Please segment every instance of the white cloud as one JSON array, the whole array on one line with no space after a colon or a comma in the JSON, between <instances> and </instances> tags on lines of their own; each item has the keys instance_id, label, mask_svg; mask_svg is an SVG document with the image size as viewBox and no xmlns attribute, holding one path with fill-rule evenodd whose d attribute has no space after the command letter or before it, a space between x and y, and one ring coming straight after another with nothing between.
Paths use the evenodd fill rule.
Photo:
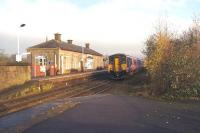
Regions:
<instances>
[{"instance_id":1,"label":"white cloud","mask_svg":"<svg viewBox=\"0 0 200 133\"><path fill-rule=\"evenodd\" d=\"M0 27L0 31L4 33L17 34L17 27L21 23L26 23L27 25L23 30L22 35L25 36L45 37L47 35L53 38L53 33L58 32L62 33L64 40L67 40L68 38L76 40L79 42L83 43L87 41L95 44L91 44L98 51L104 53L123 52L127 52L130 54L134 54L137 50L138 55L143 46L143 43L148 35L153 32L155 23L159 16L162 16L166 12L170 12L177 8L184 8L187 1L185 0L112 0L104 1L99 3L83 9L68 1L43 0L32 2L24 0L7 0L3 9L0 9L1 22ZM174 27L178 27L177 30L182 29L188 25L188 20L179 17L172 14L172 17L169 17L170 23L172 22Z\"/></svg>"}]
</instances>

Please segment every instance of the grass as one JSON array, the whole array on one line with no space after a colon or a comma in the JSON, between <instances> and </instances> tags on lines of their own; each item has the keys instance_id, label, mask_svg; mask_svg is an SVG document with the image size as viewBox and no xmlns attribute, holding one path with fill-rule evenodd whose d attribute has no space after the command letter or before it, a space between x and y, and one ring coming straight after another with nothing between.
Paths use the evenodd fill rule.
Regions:
<instances>
[{"instance_id":1,"label":"grass","mask_svg":"<svg viewBox=\"0 0 200 133\"><path fill-rule=\"evenodd\" d=\"M174 97L170 95L166 95L166 93L162 95L157 95L153 94L150 88L150 85L147 74L143 71L142 71L126 78L125 80L121 81L115 81L116 84L114 84L113 89L110 90L110 93L116 95L121 95L136 96L140 96L142 97L156 100L169 102L189 100L190 101L195 101L200 100L200 98L198 97L184 97L178 96L180 97Z\"/></svg>"},{"instance_id":2,"label":"grass","mask_svg":"<svg viewBox=\"0 0 200 133\"><path fill-rule=\"evenodd\" d=\"M133 96L132 95L144 96L142 95L146 96L149 95L149 90L148 88L149 86L147 82L148 77L147 77L146 73L142 72L138 72L140 73L137 73L131 76L129 76L125 79L120 81L114 81L115 83L113 88L115 88L110 91L110 92L114 94L120 94Z\"/></svg>"},{"instance_id":3,"label":"grass","mask_svg":"<svg viewBox=\"0 0 200 133\"><path fill-rule=\"evenodd\" d=\"M11 90L3 93L3 94L0 95L0 101L12 100L15 99L24 97L36 94L42 93L50 90L54 87L53 83L49 82L51 83L47 83L43 85L41 86L43 87L39 87L37 82L26 82L25 84L18 86L15 88L11 88Z\"/></svg>"}]
</instances>

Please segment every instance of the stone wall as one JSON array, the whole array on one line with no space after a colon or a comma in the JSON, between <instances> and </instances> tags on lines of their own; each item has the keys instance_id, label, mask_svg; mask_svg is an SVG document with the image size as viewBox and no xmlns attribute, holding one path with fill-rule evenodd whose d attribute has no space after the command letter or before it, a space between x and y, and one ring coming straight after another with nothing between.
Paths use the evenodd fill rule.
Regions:
<instances>
[{"instance_id":1,"label":"stone wall","mask_svg":"<svg viewBox=\"0 0 200 133\"><path fill-rule=\"evenodd\" d=\"M31 71L30 66L0 66L0 93L3 90L12 86L23 84L25 82L31 79Z\"/></svg>"}]
</instances>

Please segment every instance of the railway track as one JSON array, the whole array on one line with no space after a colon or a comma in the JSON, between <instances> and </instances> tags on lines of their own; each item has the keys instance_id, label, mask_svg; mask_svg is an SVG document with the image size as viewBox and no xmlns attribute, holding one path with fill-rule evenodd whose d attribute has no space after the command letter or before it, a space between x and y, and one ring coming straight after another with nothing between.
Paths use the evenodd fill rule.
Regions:
<instances>
[{"instance_id":1,"label":"railway track","mask_svg":"<svg viewBox=\"0 0 200 133\"><path fill-rule=\"evenodd\" d=\"M35 106L42 103L61 98L65 98L66 97L70 98L80 96L90 95L97 94L101 93L107 90L111 87L110 82L111 81L101 80L103 81L98 80L100 81L95 81L79 85L75 86L68 87L56 89L56 90L40 94L37 95L24 97L17 99L5 101L1 103L0 104L0 117L22 110L28 108Z\"/></svg>"}]
</instances>

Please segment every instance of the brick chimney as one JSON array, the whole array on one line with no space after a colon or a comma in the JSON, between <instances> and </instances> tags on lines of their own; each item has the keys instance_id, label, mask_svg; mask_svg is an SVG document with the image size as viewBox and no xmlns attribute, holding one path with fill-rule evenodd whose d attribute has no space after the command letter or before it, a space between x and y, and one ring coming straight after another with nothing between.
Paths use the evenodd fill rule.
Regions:
<instances>
[{"instance_id":1,"label":"brick chimney","mask_svg":"<svg viewBox=\"0 0 200 133\"><path fill-rule=\"evenodd\" d=\"M67 40L67 42L68 44L72 44L73 40Z\"/></svg>"},{"instance_id":2,"label":"brick chimney","mask_svg":"<svg viewBox=\"0 0 200 133\"><path fill-rule=\"evenodd\" d=\"M90 44L88 42L87 44L86 42L85 47L89 49Z\"/></svg>"},{"instance_id":3,"label":"brick chimney","mask_svg":"<svg viewBox=\"0 0 200 133\"><path fill-rule=\"evenodd\" d=\"M61 42L61 35L62 34L58 33L53 34L55 35L55 39L56 41Z\"/></svg>"}]
</instances>

